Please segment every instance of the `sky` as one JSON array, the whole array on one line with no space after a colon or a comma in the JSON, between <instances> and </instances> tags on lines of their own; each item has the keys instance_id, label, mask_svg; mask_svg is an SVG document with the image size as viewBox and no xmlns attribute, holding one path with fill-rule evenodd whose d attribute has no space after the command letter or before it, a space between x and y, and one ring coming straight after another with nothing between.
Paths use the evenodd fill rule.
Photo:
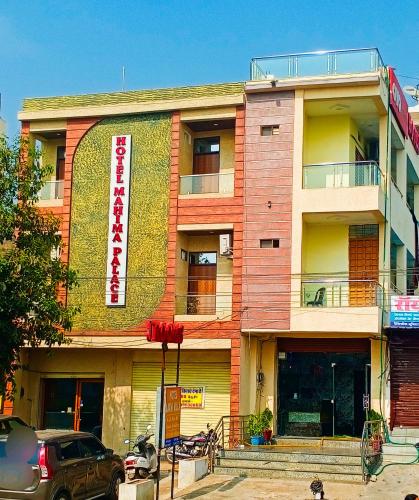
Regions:
<instances>
[{"instance_id":1,"label":"sky","mask_svg":"<svg viewBox=\"0 0 419 500\"><path fill-rule=\"evenodd\" d=\"M368 0L336 1L230 0L149 0L0 0L0 92L2 96L1 116L8 122L8 135L13 136L18 130L17 113L25 97L78 94L83 93L118 91L122 89L122 66L126 67L125 90L247 80L250 58L257 56L322 50L368 47L378 47L386 64L395 67L402 84L416 85L419 81L419 11L417 0ZM402 74L416 79L401 78Z\"/></svg>"}]
</instances>

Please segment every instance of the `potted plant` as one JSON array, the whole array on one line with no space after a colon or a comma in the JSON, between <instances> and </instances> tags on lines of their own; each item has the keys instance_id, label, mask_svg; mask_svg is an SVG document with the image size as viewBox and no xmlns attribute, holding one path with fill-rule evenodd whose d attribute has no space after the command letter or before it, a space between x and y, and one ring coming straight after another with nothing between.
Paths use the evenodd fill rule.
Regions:
<instances>
[{"instance_id":1,"label":"potted plant","mask_svg":"<svg viewBox=\"0 0 419 500\"><path fill-rule=\"evenodd\" d=\"M273 415L271 410L269 408L265 408L261 415L262 422L263 426L263 433L264 443L270 443L271 441L272 435L272 431L271 424L273 419Z\"/></svg>"},{"instance_id":2,"label":"potted plant","mask_svg":"<svg viewBox=\"0 0 419 500\"><path fill-rule=\"evenodd\" d=\"M383 416L374 410L369 410L368 415L369 420L372 421L371 428L370 446L371 446L374 453L380 453L382 450L383 441L383 437L381 431L381 422L383 422Z\"/></svg>"},{"instance_id":3,"label":"potted plant","mask_svg":"<svg viewBox=\"0 0 419 500\"><path fill-rule=\"evenodd\" d=\"M248 425L248 430L250 437L250 441L251 445L257 445L262 444L264 427L263 426L262 417L260 413L258 414L253 414L249 416Z\"/></svg>"}]
</instances>

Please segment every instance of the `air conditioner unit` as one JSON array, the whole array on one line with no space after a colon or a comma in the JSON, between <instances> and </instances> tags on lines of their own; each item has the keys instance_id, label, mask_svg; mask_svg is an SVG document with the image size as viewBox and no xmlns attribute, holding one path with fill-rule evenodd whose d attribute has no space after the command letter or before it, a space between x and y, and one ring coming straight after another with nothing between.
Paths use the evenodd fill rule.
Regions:
<instances>
[{"instance_id":1,"label":"air conditioner unit","mask_svg":"<svg viewBox=\"0 0 419 500\"><path fill-rule=\"evenodd\" d=\"M222 234L219 236L220 248L220 255L225 256L232 256L232 235L230 234Z\"/></svg>"}]
</instances>

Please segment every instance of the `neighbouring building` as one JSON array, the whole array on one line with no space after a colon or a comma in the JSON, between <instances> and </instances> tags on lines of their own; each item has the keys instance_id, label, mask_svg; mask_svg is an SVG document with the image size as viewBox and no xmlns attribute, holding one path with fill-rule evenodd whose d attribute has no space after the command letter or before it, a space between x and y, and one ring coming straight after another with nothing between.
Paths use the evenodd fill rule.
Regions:
<instances>
[{"instance_id":1,"label":"neighbouring building","mask_svg":"<svg viewBox=\"0 0 419 500\"><path fill-rule=\"evenodd\" d=\"M19 373L15 411L36 426L90 430L100 424L105 445L124 452L123 438L136 435L154 421L156 388L159 384L160 354L156 346L145 342L145 320L181 321L185 327L180 385L197 393L196 406L183 408L182 433L194 433L226 415L244 415L270 407L274 414L274 433L293 435L361 435L366 404L390 418L392 425L405 425L398 409L399 396L389 319L390 296L413 295L417 288L419 152L416 128L410 125L408 111L393 71L384 66L376 48L252 59L249 82L75 96L26 99L19 114L23 133L41 144L44 160L57 167L40 194L39 206L62 218L63 260L79 272L80 286L65 297L69 303L81 306L68 346L24 351L23 360L28 369ZM175 352L169 352L168 377L174 379Z\"/></svg>"}]
</instances>

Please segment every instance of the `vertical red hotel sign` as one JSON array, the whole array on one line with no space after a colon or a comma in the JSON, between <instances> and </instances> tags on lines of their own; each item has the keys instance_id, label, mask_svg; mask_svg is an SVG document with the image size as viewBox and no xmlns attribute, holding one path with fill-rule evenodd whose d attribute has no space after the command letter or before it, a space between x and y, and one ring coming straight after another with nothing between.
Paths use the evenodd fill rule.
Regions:
<instances>
[{"instance_id":1,"label":"vertical red hotel sign","mask_svg":"<svg viewBox=\"0 0 419 500\"><path fill-rule=\"evenodd\" d=\"M128 216L129 210L130 188L131 146L131 135L112 136L112 140L109 216L107 267L106 292L106 305L112 307L125 305L126 293L126 275L128 232Z\"/></svg>"}]
</instances>

